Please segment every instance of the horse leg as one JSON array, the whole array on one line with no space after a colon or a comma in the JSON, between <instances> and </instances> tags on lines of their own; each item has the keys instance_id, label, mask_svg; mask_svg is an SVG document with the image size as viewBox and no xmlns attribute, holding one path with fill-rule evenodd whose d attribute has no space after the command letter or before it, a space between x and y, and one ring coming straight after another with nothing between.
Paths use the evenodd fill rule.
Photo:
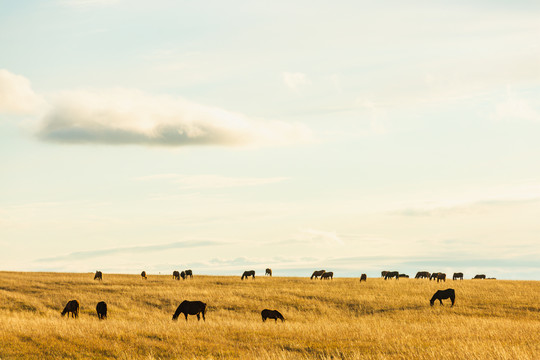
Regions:
<instances>
[{"instance_id":1,"label":"horse leg","mask_svg":"<svg viewBox=\"0 0 540 360\"><path fill-rule=\"evenodd\" d=\"M186 313L184 313L186 321L187 323L188 318L188 314Z\"/></svg>"},{"instance_id":2,"label":"horse leg","mask_svg":"<svg viewBox=\"0 0 540 360\"><path fill-rule=\"evenodd\" d=\"M200 321L200 314L198 313L196 314L198 321Z\"/></svg>"},{"instance_id":3,"label":"horse leg","mask_svg":"<svg viewBox=\"0 0 540 360\"><path fill-rule=\"evenodd\" d=\"M443 306L443 304L442 299L439 299L441 306Z\"/></svg>"}]
</instances>

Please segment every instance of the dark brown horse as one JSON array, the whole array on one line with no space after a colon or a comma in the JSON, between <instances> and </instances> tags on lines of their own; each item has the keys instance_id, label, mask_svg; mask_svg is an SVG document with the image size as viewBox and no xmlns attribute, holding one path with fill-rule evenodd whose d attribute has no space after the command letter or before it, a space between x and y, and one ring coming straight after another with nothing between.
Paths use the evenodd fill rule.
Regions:
<instances>
[{"instance_id":1,"label":"dark brown horse","mask_svg":"<svg viewBox=\"0 0 540 360\"><path fill-rule=\"evenodd\" d=\"M141 274L142 279L147 280L147 276L145 271L142 271Z\"/></svg>"},{"instance_id":2,"label":"dark brown horse","mask_svg":"<svg viewBox=\"0 0 540 360\"><path fill-rule=\"evenodd\" d=\"M320 280L327 279L329 279L333 280L333 272L326 272L322 274Z\"/></svg>"},{"instance_id":3,"label":"dark brown horse","mask_svg":"<svg viewBox=\"0 0 540 360\"><path fill-rule=\"evenodd\" d=\"M415 279L421 279L428 278L432 275L429 272L425 271L420 271L419 273L418 271L415 277Z\"/></svg>"},{"instance_id":4,"label":"dark brown horse","mask_svg":"<svg viewBox=\"0 0 540 360\"><path fill-rule=\"evenodd\" d=\"M80 305L78 301L76 300L70 300L65 306L61 314L63 316L67 313L68 315L68 319L70 313L73 318L78 318Z\"/></svg>"},{"instance_id":5,"label":"dark brown horse","mask_svg":"<svg viewBox=\"0 0 540 360\"><path fill-rule=\"evenodd\" d=\"M399 274L399 278L409 278L409 275L405 274Z\"/></svg>"},{"instance_id":6,"label":"dark brown horse","mask_svg":"<svg viewBox=\"0 0 540 360\"><path fill-rule=\"evenodd\" d=\"M198 320L200 321L200 317L201 313L204 321L205 321L206 304L200 301L190 301L184 300L177 308L173 315L172 320L177 320L180 314L183 313L187 322L188 315L196 315Z\"/></svg>"},{"instance_id":7,"label":"dark brown horse","mask_svg":"<svg viewBox=\"0 0 540 360\"><path fill-rule=\"evenodd\" d=\"M384 278L385 280L390 279L391 279L395 277L397 281L398 278L399 280L399 272L397 271L387 271Z\"/></svg>"},{"instance_id":8,"label":"dark brown horse","mask_svg":"<svg viewBox=\"0 0 540 360\"><path fill-rule=\"evenodd\" d=\"M175 270L174 272L173 270L173 279L178 280L180 279L180 274L179 272Z\"/></svg>"},{"instance_id":9,"label":"dark brown horse","mask_svg":"<svg viewBox=\"0 0 540 360\"><path fill-rule=\"evenodd\" d=\"M272 269L270 268L266 268L265 272L265 276L267 275L271 277L272 275Z\"/></svg>"},{"instance_id":10,"label":"dark brown horse","mask_svg":"<svg viewBox=\"0 0 540 360\"><path fill-rule=\"evenodd\" d=\"M312 274L310 279L316 278L314 279L316 279L320 276L322 276L325 272L325 270L317 270L319 271L314 271L313 274Z\"/></svg>"},{"instance_id":11,"label":"dark brown horse","mask_svg":"<svg viewBox=\"0 0 540 360\"><path fill-rule=\"evenodd\" d=\"M185 271L181 271L180 276L184 281L186 277Z\"/></svg>"},{"instance_id":12,"label":"dark brown horse","mask_svg":"<svg viewBox=\"0 0 540 360\"><path fill-rule=\"evenodd\" d=\"M94 280L97 280L102 281L102 272L100 271L96 271L95 275Z\"/></svg>"},{"instance_id":13,"label":"dark brown horse","mask_svg":"<svg viewBox=\"0 0 540 360\"><path fill-rule=\"evenodd\" d=\"M261 313L262 319L263 323L264 322L269 318L270 319L274 319L276 323L278 318L279 319L283 322L285 320L281 313L279 311L275 310L264 309Z\"/></svg>"},{"instance_id":14,"label":"dark brown horse","mask_svg":"<svg viewBox=\"0 0 540 360\"><path fill-rule=\"evenodd\" d=\"M458 279L463 280L463 276L464 277L462 272L457 272L459 273L454 273L453 276L453 280L457 280Z\"/></svg>"},{"instance_id":15,"label":"dark brown horse","mask_svg":"<svg viewBox=\"0 0 540 360\"><path fill-rule=\"evenodd\" d=\"M97 303L96 308L97 315L100 320L106 319L107 317L107 304L103 301Z\"/></svg>"},{"instance_id":16,"label":"dark brown horse","mask_svg":"<svg viewBox=\"0 0 540 360\"><path fill-rule=\"evenodd\" d=\"M439 272L436 272L432 273L429 279L431 280L429 281L433 280L437 280L438 276L441 273Z\"/></svg>"},{"instance_id":17,"label":"dark brown horse","mask_svg":"<svg viewBox=\"0 0 540 360\"><path fill-rule=\"evenodd\" d=\"M450 298L451 300L452 306L454 306L455 300L455 293L454 289L449 288L451 289L442 290L438 290L433 296L430 301L430 305L433 306L435 301L435 300L439 300L441 305L443 305L442 300L442 299L446 299Z\"/></svg>"},{"instance_id":18,"label":"dark brown horse","mask_svg":"<svg viewBox=\"0 0 540 360\"><path fill-rule=\"evenodd\" d=\"M252 276L252 279L255 279L255 271L253 270L249 270L251 271L245 271L242 276L241 279L242 281L245 277L246 279L250 276Z\"/></svg>"},{"instance_id":19,"label":"dark brown horse","mask_svg":"<svg viewBox=\"0 0 540 360\"><path fill-rule=\"evenodd\" d=\"M381 277L385 278L387 274L389 271L381 271Z\"/></svg>"},{"instance_id":20,"label":"dark brown horse","mask_svg":"<svg viewBox=\"0 0 540 360\"><path fill-rule=\"evenodd\" d=\"M365 281L367 282L367 276L366 274L362 274L360 278L360 282Z\"/></svg>"},{"instance_id":21,"label":"dark brown horse","mask_svg":"<svg viewBox=\"0 0 540 360\"><path fill-rule=\"evenodd\" d=\"M438 273L437 278L437 282L442 281L444 281L445 283L446 279L446 274L444 273Z\"/></svg>"},{"instance_id":22,"label":"dark brown horse","mask_svg":"<svg viewBox=\"0 0 540 360\"><path fill-rule=\"evenodd\" d=\"M486 279L486 275L482 274L477 274L479 275L475 275L473 279Z\"/></svg>"}]
</instances>

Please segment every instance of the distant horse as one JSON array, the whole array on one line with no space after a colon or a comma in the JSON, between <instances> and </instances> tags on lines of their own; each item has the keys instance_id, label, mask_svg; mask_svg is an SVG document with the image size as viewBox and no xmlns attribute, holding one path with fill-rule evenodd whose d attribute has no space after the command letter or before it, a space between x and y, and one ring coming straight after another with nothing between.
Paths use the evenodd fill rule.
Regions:
<instances>
[{"instance_id":1,"label":"distant horse","mask_svg":"<svg viewBox=\"0 0 540 360\"><path fill-rule=\"evenodd\" d=\"M312 274L310 279L311 279L315 278L316 279L320 276L322 276L325 272L325 270L321 270L317 271L314 271L313 274Z\"/></svg>"},{"instance_id":2,"label":"distant horse","mask_svg":"<svg viewBox=\"0 0 540 360\"><path fill-rule=\"evenodd\" d=\"M327 279L329 279L333 280L333 272L326 272L322 274L320 280Z\"/></svg>"},{"instance_id":3,"label":"distant horse","mask_svg":"<svg viewBox=\"0 0 540 360\"><path fill-rule=\"evenodd\" d=\"M179 272L175 270L174 272L173 270L173 279L178 280L180 279L180 274Z\"/></svg>"},{"instance_id":4,"label":"distant horse","mask_svg":"<svg viewBox=\"0 0 540 360\"><path fill-rule=\"evenodd\" d=\"M405 274L399 274L399 278L409 278L409 275Z\"/></svg>"},{"instance_id":5,"label":"distant horse","mask_svg":"<svg viewBox=\"0 0 540 360\"><path fill-rule=\"evenodd\" d=\"M395 276L396 280L399 279L399 272L397 271L389 271L387 272L386 273L384 280L385 278L385 280L394 278Z\"/></svg>"},{"instance_id":6,"label":"distant horse","mask_svg":"<svg viewBox=\"0 0 540 360\"><path fill-rule=\"evenodd\" d=\"M141 274L142 279L147 280L147 276L145 271L142 271Z\"/></svg>"},{"instance_id":7,"label":"distant horse","mask_svg":"<svg viewBox=\"0 0 540 360\"><path fill-rule=\"evenodd\" d=\"M415 277L417 279L421 279L428 278L432 275L429 272L425 271L420 271L419 273L418 271Z\"/></svg>"},{"instance_id":8,"label":"distant horse","mask_svg":"<svg viewBox=\"0 0 540 360\"><path fill-rule=\"evenodd\" d=\"M201 313L204 321L205 321L206 304L200 301L190 301L184 300L177 308L173 315L172 320L177 320L180 314L183 313L187 322L188 315L196 315L199 322Z\"/></svg>"},{"instance_id":9,"label":"distant horse","mask_svg":"<svg viewBox=\"0 0 540 360\"><path fill-rule=\"evenodd\" d=\"M263 323L264 322L269 318L272 319L274 319L276 323L278 318L279 319L283 322L285 320L281 313L279 311L275 310L264 309L261 313Z\"/></svg>"},{"instance_id":10,"label":"distant horse","mask_svg":"<svg viewBox=\"0 0 540 360\"><path fill-rule=\"evenodd\" d=\"M453 280L457 280L458 279L463 280L463 276L464 277L462 272L458 272L460 273L454 273L453 276Z\"/></svg>"},{"instance_id":11,"label":"distant horse","mask_svg":"<svg viewBox=\"0 0 540 360\"><path fill-rule=\"evenodd\" d=\"M486 275L482 274L478 274L480 275L475 275L473 279L486 279Z\"/></svg>"},{"instance_id":12,"label":"distant horse","mask_svg":"<svg viewBox=\"0 0 540 360\"><path fill-rule=\"evenodd\" d=\"M98 319L102 320L107 318L107 304L103 301L100 302L98 302L96 308Z\"/></svg>"},{"instance_id":13,"label":"distant horse","mask_svg":"<svg viewBox=\"0 0 540 360\"><path fill-rule=\"evenodd\" d=\"M437 280L438 276L441 273L437 272L433 272L435 273L432 273L429 279L431 280L429 281L433 280Z\"/></svg>"},{"instance_id":14,"label":"distant horse","mask_svg":"<svg viewBox=\"0 0 540 360\"><path fill-rule=\"evenodd\" d=\"M382 271L381 273L381 277L385 278L387 274L389 271Z\"/></svg>"},{"instance_id":15,"label":"distant horse","mask_svg":"<svg viewBox=\"0 0 540 360\"><path fill-rule=\"evenodd\" d=\"M270 268L266 268L265 272L265 276L267 275L271 277L272 275L272 269Z\"/></svg>"},{"instance_id":16,"label":"distant horse","mask_svg":"<svg viewBox=\"0 0 540 360\"><path fill-rule=\"evenodd\" d=\"M186 277L185 271L181 271L180 276L184 281Z\"/></svg>"},{"instance_id":17,"label":"distant horse","mask_svg":"<svg viewBox=\"0 0 540 360\"><path fill-rule=\"evenodd\" d=\"M97 280L102 281L102 272L100 271L96 271L95 275L94 280Z\"/></svg>"},{"instance_id":18,"label":"distant horse","mask_svg":"<svg viewBox=\"0 0 540 360\"><path fill-rule=\"evenodd\" d=\"M245 271L242 276L241 279L242 281L245 277L246 279L250 276L252 276L252 279L255 279L255 271L253 270L249 270L251 271Z\"/></svg>"},{"instance_id":19,"label":"distant horse","mask_svg":"<svg viewBox=\"0 0 540 360\"><path fill-rule=\"evenodd\" d=\"M190 278L193 278L193 273L191 269L187 269L189 270L185 270L185 275L187 279L188 275Z\"/></svg>"},{"instance_id":20,"label":"distant horse","mask_svg":"<svg viewBox=\"0 0 540 360\"><path fill-rule=\"evenodd\" d=\"M360 278L360 282L365 281L367 282L367 276L366 274L362 274Z\"/></svg>"},{"instance_id":21,"label":"distant horse","mask_svg":"<svg viewBox=\"0 0 540 360\"><path fill-rule=\"evenodd\" d=\"M437 282L442 281L444 281L445 283L446 279L446 274L444 273L438 273L437 278Z\"/></svg>"},{"instance_id":22,"label":"distant horse","mask_svg":"<svg viewBox=\"0 0 540 360\"><path fill-rule=\"evenodd\" d=\"M73 318L78 318L80 305L78 301L76 300L70 300L65 306L61 314L63 316L67 313L68 315L68 319L70 313Z\"/></svg>"},{"instance_id":23,"label":"distant horse","mask_svg":"<svg viewBox=\"0 0 540 360\"><path fill-rule=\"evenodd\" d=\"M455 300L455 293L454 289L448 288L450 289L442 290L438 290L433 296L430 301L430 305L433 306L435 300L439 300L441 305L443 305L442 300L442 299L446 299L450 298L451 300L452 306L454 306Z\"/></svg>"}]
</instances>

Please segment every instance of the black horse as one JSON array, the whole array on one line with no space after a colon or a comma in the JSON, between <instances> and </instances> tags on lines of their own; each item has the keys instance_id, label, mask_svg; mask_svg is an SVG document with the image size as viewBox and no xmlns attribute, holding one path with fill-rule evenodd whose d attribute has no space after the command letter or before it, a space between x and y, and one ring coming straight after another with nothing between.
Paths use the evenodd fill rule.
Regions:
<instances>
[{"instance_id":1,"label":"black horse","mask_svg":"<svg viewBox=\"0 0 540 360\"><path fill-rule=\"evenodd\" d=\"M453 280L457 280L458 279L463 280L463 273L461 272L457 273L454 273L453 276Z\"/></svg>"},{"instance_id":2,"label":"black horse","mask_svg":"<svg viewBox=\"0 0 540 360\"><path fill-rule=\"evenodd\" d=\"M429 278L432 275L429 272L425 271L420 271L419 273L418 271L415 277L417 279Z\"/></svg>"},{"instance_id":3,"label":"black horse","mask_svg":"<svg viewBox=\"0 0 540 360\"><path fill-rule=\"evenodd\" d=\"M473 279L486 279L486 275L482 274L477 274L479 275L475 275Z\"/></svg>"},{"instance_id":4,"label":"black horse","mask_svg":"<svg viewBox=\"0 0 540 360\"><path fill-rule=\"evenodd\" d=\"M63 316L67 313L69 319L70 313L73 318L78 318L80 305L78 301L76 300L70 300L66 305L61 313L61 316Z\"/></svg>"},{"instance_id":5,"label":"black horse","mask_svg":"<svg viewBox=\"0 0 540 360\"><path fill-rule=\"evenodd\" d=\"M365 281L367 281L367 275L365 274L361 274L360 281L360 282Z\"/></svg>"},{"instance_id":6,"label":"black horse","mask_svg":"<svg viewBox=\"0 0 540 360\"><path fill-rule=\"evenodd\" d=\"M185 271L181 271L180 276L184 281L186 277Z\"/></svg>"},{"instance_id":7,"label":"black horse","mask_svg":"<svg viewBox=\"0 0 540 360\"><path fill-rule=\"evenodd\" d=\"M435 301L435 300L439 300L441 305L443 305L442 300L442 299L446 299L450 298L452 305L451 305L453 308L455 301L455 290L450 288L449 289L443 290L438 290L433 296L430 301L430 305L433 306Z\"/></svg>"},{"instance_id":8,"label":"black horse","mask_svg":"<svg viewBox=\"0 0 540 360\"><path fill-rule=\"evenodd\" d=\"M96 310L98 318L99 319L101 320L106 319L107 315L107 305L104 301L100 301L102 302L97 303Z\"/></svg>"},{"instance_id":9,"label":"black horse","mask_svg":"<svg viewBox=\"0 0 540 360\"><path fill-rule=\"evenodd\" d=\"M397 281L398 278L399 280L399 272L397 271L388 271L390 272L386 272L384 279L387 280L387 279L391 279L395 277Z\"/></svg>"},{"instance_id":10,"label":"black horse","mask_svg":"<svg viewBox=\"0 0 540 360\"><path fill-rule=\"evenodd\" d=\"M316 279L320 276L322 276L325 272L325 270L317 270L319 271L314 271L313 274L312 274L310 279L316 278L314 279Z\"/></svg>"},{"instance_id":11,"label":"black horse","mask_svg":"<svg viewBox=\"0 0 540 360\"><path fill-rule=\"evenodd\" d=\"M173 315L172 320L177 320L180 314L183 313L187 322L188 315L196 315L199 322L201 313L204 321L205 321L206 304L200 301L190 301L184 300L177 308Z\"/></svg>"},{"instance_id":12,"label":"black horse","mask_svg":"<svg viewBox=\"0 0 540 360\"><path fill-rule=\"evenodd\" d=\"M102 281L102 272L100 271L96 271L95 275L94 280L97 280Z\"/></svg>"},{"instance_id":13,"label":"black horse","mask_svg":"<svg viewBox=\"0 0 540 360\"><path fill-rule=\"evenodd\" d=\"M275 310L263 309L265 310L262 310L261 314L263 322L267 320L268 318L273 319L277 322L277 319L281 319L282 323L285 320L281 313L279 311Z\"/></svg>"},{"instance_id":14,"label":"black horse","mask_svg":"<svg viewBox=\"0 0 540 360\"><path fill-rule=\"evenodd\" d=\"M272 269L270 268L266 268L265 272L265 276L267 275L271 277L272 275Z\"/></svg>"},{"instance_id":15,"label":"black horse","mask_svg":"<svg viewBox=\"0 0 540 360\"><path fill-rule=\"evenodd\" d=\"M333 274L334 276L333 272L327 272L323 273L320 277L320 280L327 279L327 280L329 279L333 280Z\"/></svg>"},{"instance_id":16,"label":"black horse","mask_svg":"<svg viewBox=\"0 0 540 360\"><path fill-rule=\"evenodd\" d=\"M147 280L147 278L146 271L142 271L141 274L142 279Z\"/></svg>"},{"instance_id":17,"label":"black horse","mask_svg":"<svg viewBox=\"0 0 540 360\"><path fill-rule=\"evenodd\" d=\"M185 270L185 276L187 279L188 275L190 278L193 278L193 273L191 269L187 269L189 270Z\"/></svg>"},{"instance_id":18,"label":"black horse","mask_svg":"<svg viewBox=\"0 0 540 360\"><path fill-rule=\"evenodd\" d=\"M178 280L180 279L180 274L179 272L175 270L174 272L173 270L173 279Z\"/></svg>"},{"instance_id":19,"label":"black horse","mask_svg":"<svg viewBox=\"0 0 540 360\"><path fill-rule=\"evenodd\" d=\"M242 276L241 279L242 281L245 277L246 279L250 276L252 276L252 279L255 279L255 271L253 270L249 270L251 271L245 271Z\"/></svg>"}]
</instances>

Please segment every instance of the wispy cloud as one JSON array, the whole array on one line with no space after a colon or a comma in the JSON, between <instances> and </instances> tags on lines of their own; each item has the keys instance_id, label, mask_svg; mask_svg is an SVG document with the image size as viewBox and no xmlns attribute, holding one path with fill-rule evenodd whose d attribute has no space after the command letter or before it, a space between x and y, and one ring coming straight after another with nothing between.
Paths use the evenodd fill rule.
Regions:
<instances>
[{"instance_id":1,"label":"wispy cloud","mask_svg":"<svg viewBox=\"0 0 540 360\"><path fill-rule=\"evenodd\" d=\"M170 174L156 174L158 175L153 175L136 178L136 180L146 181L149 180L166 180L178 185L181 189L224 188L255 186L263 185L282 182L288 179L285 177L258 178L244 177L228 177L216 175L192 175Z\"/></svg>"},{"instance_id":2,"label":"wispy cloud","mask_svg":"<svg viewBox=\"0 0 540 360\"><path fill-rule=\"evenodd\" d=\"M30 114L36 112L39 108L45 104L43 98L34 92L28 79L22 76L14 74L4 69L0 69L0 113L19 114Z\"/></svg>"}]
</instances>

